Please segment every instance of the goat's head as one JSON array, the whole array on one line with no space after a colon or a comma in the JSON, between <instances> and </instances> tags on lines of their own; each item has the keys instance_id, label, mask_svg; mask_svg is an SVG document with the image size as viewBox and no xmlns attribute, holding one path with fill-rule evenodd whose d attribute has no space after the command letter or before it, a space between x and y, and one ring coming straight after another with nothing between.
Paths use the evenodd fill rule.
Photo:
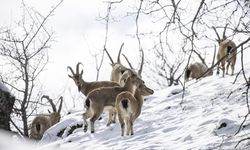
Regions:
<instances>
[{"instance_id":1,"label":"goat's head","mask_svg":"<svg viewBox=\"0 0 250 150\"><path fill-rule=\"evenodd\" d=\"M217 41L220 46L220 43L226 40L227 39L226 32L226 31L228 24L226 24L224 28L223 34L221 39L215 27L212 27L217 37L216 41Z\"/></svg>"},{"instance_id":2,"label":"goat's head","mask_svg":"<svg viewBox=\"0 0 250 150\"><path fill-rule=\"evenodd\" d=\"M151 89L144 84L140 84L138 88L137 89L140 93L142 96L148 96L153 94L154 92L155 91Z\"/></svg>"},{"instance_id":3,"label":"goat's head","mask_svg":"<svg viewBox=\"0 0 250 150\"><path fill-rule=\"evenodd\" d=\"M107 49L105 47L104 49L110 60L112 68L111 77L111 81L119 82L122 75L127 69L126 67L121 64L120 57L121 51L124 45L124 43L122 43L122 44L119 51L117 58L117 60L118 61L114 62Z\"/></svg>"},{"instance_id":4,"label":"goat's head","mask_svg":"<svg viewBox=\"0 0 250 150\"><path fill-rule=\"evenodd\" d=\"M136 86L136 88L145 83L144 82L144 81L138 77L138 74L133 72L132 70L128 69L123 73L123 74L120 80L120 85L123 86L128 82L131 82L132 86L133 84L135 88Z\"/></svg>"},{"instance_id":5,"label":"goat's head","mask_svg":"<svg viewBox=\"0 0 250 150\"><path fill-rule=\"evenodd\" d=\"M69 66L68 65L68 70L70 70L72 74L73 75L68 75L69 77L73 79L78 88L79 92L81 88L82 74L83 76L83 71L82 69L80 73L79 70L79 65L81 64L82 66L82 63L78 62L76 66L76 73L74 73L73 69Z\"/></svg>"},{"instance_id":6,"label":"goat's head","mask_svg":"<svg viewBox=\"0 0 250 150\"><path fill-rule=\"evenodd\" d=\"M52 107L52 112L48 110L50 118L53 118L53 120L50 120L55 123L56 123L60 121L61 116L60 114L62 106L63 99L62 95L59 99L60 101L60 103L57 111L56 105L55 105L50 97L46 95L43 95L41 98L41 100L44 98L48 100L48 101Z\"/></svg>"},{"instance_id":7,"label":"goat's head","mask_svg":"<svg viewBox=\"0 0 250 150\"><path fill-rule=\"evenodd\" d=\"M141 76L142 72L142 71L144 63L144 52L141 48L140 52L141 50L141 60L140 67L137 73L135 70L128 59L123 53L123 55L125 59L129 65L131 70L135 75L136 73L139 78L142 78L142 74Z\"/></svg>"}]
</instances>

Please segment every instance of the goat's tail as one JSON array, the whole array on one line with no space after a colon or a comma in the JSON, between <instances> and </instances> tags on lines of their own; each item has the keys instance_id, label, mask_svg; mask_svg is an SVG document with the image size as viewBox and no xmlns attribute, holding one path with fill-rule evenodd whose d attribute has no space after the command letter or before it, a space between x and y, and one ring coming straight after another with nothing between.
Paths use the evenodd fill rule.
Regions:
<instances>
[{"instance_id":1,"label":"goat's tail","mask_svg":"<svg viewBox=\"0 0 250 150\"><path fill-rule=\"evenodd\" d=\"M129 107L130 107L134 104L132 103L136 103L133 101L136 101L132 94L129 92L123 92L119 94L116 99L116 107L122 111L129 111Z\"/></svg>"},{"instance_id":2,"label":"goat's tail","mask_svg":"<svg viewBox=\"0 0 250 150\"><path fill-rule=\"evenodd\" d=\"M87 110L90 106L90 101L88 97L85 101L85 107Z\"/></svg>"},{"instance_id":3,"label":"goat's tail","mask_svg":"<svg viewBox=\"0 0 250 150\"><path fill-rule=\"evenodd\" d=\"M127 98L123 99L122 98L121 102L123 109L127 110L129 101L128 100Z\"/></svg>"},{"instance_id":4,"label":"goat's tail","mask_svg":"<svg viewBox=\"0 0 250 150\"><path fill-rule=\"evenodd\" d=\"M185 72L185 78L184 76L185 80L188 80L190 76L191 72L191 71L188 67L187 70Z\"/></svg>"},{"instance_id":5,"label":"goat's tail","mask_svg":"<svg viewBox=\"0 0 250 150\"><path fill-rule=\"evenodd\" d=\"M37 132L40 133L41 129L41 124L40 123L36 123L35 127Z\"/></svg>"}]
</instances>

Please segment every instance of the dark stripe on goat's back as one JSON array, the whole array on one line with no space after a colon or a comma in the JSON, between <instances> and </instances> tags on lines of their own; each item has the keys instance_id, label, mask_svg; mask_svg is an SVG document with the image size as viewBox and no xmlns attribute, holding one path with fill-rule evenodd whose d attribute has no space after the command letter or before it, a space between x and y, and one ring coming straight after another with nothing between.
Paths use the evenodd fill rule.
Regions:
<instances>
[{"instance_id":1,"label":"dark stripe on goat's back","mask_svg":"<svg viewBox=\"0 0 250 150\"><path fill-rule=\"evenodd\" d=\"M121 102L124 109L127 109L128 107L128 99L123 99Z\"/></svg>"}]
</instances>

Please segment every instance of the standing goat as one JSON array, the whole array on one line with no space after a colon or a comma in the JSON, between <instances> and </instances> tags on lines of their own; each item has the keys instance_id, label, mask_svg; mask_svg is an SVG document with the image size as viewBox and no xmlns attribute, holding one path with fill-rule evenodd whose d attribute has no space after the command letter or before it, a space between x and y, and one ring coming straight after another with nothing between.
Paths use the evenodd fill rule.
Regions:
<instances>
[{"instance_id":1,"label":"standing goat","mask_svg":"<svg viewBox=\"0 0 250 150\"><path fill-rule=\"evenodd\" d=\"M83 71L82 69L80 73L79 70L79 66L81 63L79 62L76 66L76 72L75 74L72 68L68 66L68 69L71 71L72 75L68 75L69 77L73 79L75 83L78 88L79 92L80 91L86 96L93 90L102 87L109 87L120 86L117 82L109 81L101 81L87 82L82 79ZM107 125L108 126L113 122L115 122L112 120L112 116L114 112L115 111L110 110L109 115L109 119Z\"/></svg>"},{"instance_id":2,"label":"standing goat","mask_svg":"<svg viewBox=\"0 0 250 150\"><path fill-rule=\"evenodd\" d=\"M30 135L29 137L32 139L39 140L41 139L45 131L52 126L60 121L61 116L60 114L62 106L63 99L62 95L60 98L60 102L58 110L58 112L55 105L52 100L52 99L48 98L50 97L46 95L43 95L41 99L46 98L49 102L52 107L53 112L51 113L49 110L49 114L40 114L32 121Z\"/></svg>"},{"instance_id":3,"label":"standing goat","mask_svg":"<svg viewBox=\"0 0 250 150\"><path fill-rule=\"evenodd\" d=\"M130 67L130 69L121 64L120 57L121 51L124 45L124 43L123 42L118 53L117 60L117 61L115 64L112 58L106 48L105 51L107 54L110 60L112 68L111 77L111 81L114 81L120 83L121 86L123 86L121 79L120 81L121 77L126 70L129 70L139 78L141 79L142 78L141 75L143 67L144 61L144 53L142 49L141 52L141 56L142 54L141 59L142 59L141 62L140 67L137 73L127 58L123 53L123 55L125 58ZM115 122L116 118L116 113L114 109L113 112L112 122L116 123Z\"/></svg>"},{"instance_id":4,"label":"standing goat","mask_svg":"<svg viewBox=\"0 0 250 150\"><path fill-rule=\"evenodd\" d=\"M185 81L187 81L190 79L188 78L197 79L201 77L201 76L209 76L213 74L212 70L207 73L204 75L204 74L208 69L208 68L205 64L197 62L196 63L190 64L186 70L185 73Z\"/></svg>"},{"instance_id":5,"label":"standing goat","mask_svg":"<svg viewBox=\"0 0 250 150\"><path fill-rule=\"evenodd\" d=\"M122 87L114 86L116 87L105 87L99 88L94 90L89 93L85 102L86 111L83 115L84 123L84 130L86 133L88 126L87 119L90 118L91 133L94 133L94 122L98 119L102 112L108 110L108 111L113 110L114 111L116 98L118 94L124 91L128 91L133 93L138 86L142 84L144 84L144 82L135 75L129 70L126 70L121 78L121 80L126 80L124 86Z\"/></svg>"},{"instance_id":6,"label":"standing goat","mask_svg":"<svg viewBox=\"0 0 250 150\"><path fill-rule=\"evenodd\" d=\"M125 128L126 125L126 135L132 135L134 134L133 129L133 123L138 117L140 115L143 102L143 96L148 96L153 94L154 92L154 91L143 84L142 84L136 89L135 93L133 93L126 91L120 93L117 97L115 106L118 113L118 116L121 127L121 136L124 136Z\"/></svg>"},{"instance_id":7,"label":"standing goat","mask_svg":"<svg viewBox=\"0 0 250 150\"><path fill-rule=\"evenodd\" d=\"M218 38L217 41L219 45L219 49L217 55L217 61L219 62L217 66L217 74L219 74L219 67L221 63L221 68L223 72L223 75L222 75L224 78L225 70L225 63L227 62L226 70L226 74L228 74L228 69L230 64L231 66L231 75L235 74L234 73L234 69L236 61L236 57L237 53L236 44L231 40L227 39L227 37L225 35L226 30L228 23L224 28L223 34L223 38L221 39L215 27L213 27L214 30Z\"/></svg>"}]
</instances>

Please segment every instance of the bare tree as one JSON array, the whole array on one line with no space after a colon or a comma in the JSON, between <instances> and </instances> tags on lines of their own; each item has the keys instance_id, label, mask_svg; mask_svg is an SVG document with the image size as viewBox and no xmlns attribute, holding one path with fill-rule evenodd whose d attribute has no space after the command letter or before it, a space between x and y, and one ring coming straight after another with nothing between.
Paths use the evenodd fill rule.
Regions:
<instances>
[{"instance_id":1,"label":"bare tree","mask_svg":"<svg viewBox=\"0 0 250 150\"><path fill-rule=\"evenodd\" d=\"M16 96L17 100L15 104L15 112L21 115L22 124L22 129L21 134L28 137L28 119L35 110L38 100L41 95L39 85L38 77L44 69L49 59L48 55L48 51L52 38L53 33L45 27L47 21L49 17L53 14L55 10L62 2L61 0L46 16L43 16L37 12L29 8L23 2L22 4L24 11L22 19L15 28L8 28L2 29L0 37L0 55L4 60L4 72L1 72L1 76L4 83L8 85L14 92Z\"/></svg>"}]
</instances>

